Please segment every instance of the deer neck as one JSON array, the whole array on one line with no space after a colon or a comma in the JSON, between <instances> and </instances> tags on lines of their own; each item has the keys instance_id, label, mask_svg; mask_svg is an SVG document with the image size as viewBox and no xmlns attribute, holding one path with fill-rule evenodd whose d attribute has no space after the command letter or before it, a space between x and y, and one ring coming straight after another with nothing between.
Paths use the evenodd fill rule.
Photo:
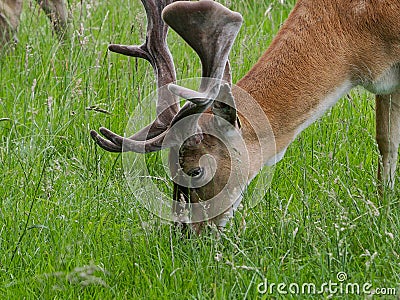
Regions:
<instances>
[{"instance_id":1,"label":"deer neck","mask_svg":"<svg viewBox=\"0 0 400 300\"><path fill-rule=\"evenodd\" d=\"M266 155L259 159L263 165L272 164L280 159L288 146L296 137L303 130L323 114L354 86L361 85L376 94L388 94L400 89L400 52L398 24L394 21L398 19L399 4L389 1L373 1L362 4L358 1L305 1L299 0L291 13L266 52L254 66L237 84L255 99L267 117L275 136L276 150L272 151L267 147ZM245 121L241 119L243 136L249 148L260 148L254 140L254 133ZM246 99L234 96L239 112L246 106Z\"/></svg>"},{"instance_id":2,"label":"deer neck","mask_svg":"<svg viewBox=\"0 0 400 300\"><path fill-rule=\"evenodd\" d=\"M329 76L321 75L321 66L312 64L297 66L283 65L279 66L280 62L274 61L274 57L263 56L264 63L260 64L241 80L238 85L250 94L260 106L265 114L274 135L276 147L276 153L267 157L264 163L268 164L273 161L279 160L283 155L288 146L296 137L300 133L320 117L354 86L351 80L346 74L334 69L336 66L332 63L329 71L333 72ZM247 136L251 131L246 128L247 122L241 120L243 126L242 130L244 137L251 141L252 135ZM246 105L246 103L237 104L239 110L242 105ZM266 126L265 130L270 129Z\"/></svg>"},{"instance_id":3,"label":"deer neck","mask_svg":"<svg viewBox=\"0 0 400 300\"><path fill-rule=\"evenodd\" d=\"M275 151L270 146L261 160L263 165L270 165L280 160L289 144L295 139L298 134L318 118L354 86L348 62L346 48L342 45L347 42L343 39L343 32L334 32L338 27L328 25L329 19L318 21L306 19L298 9L294 10L291 16L282 28L267 51L254 66L237 84L241 88L247 92L261 107L271 126L275 140ZM261 146L254 140L254 130L250 130L250 123L241 119L243 136L250 150ZM239 112L246 107L245 99L235 96ZM328 32L327 28L333 28L332 32ZM254 166L255 173L259 166Z\"/></svg>"}]
</instances>

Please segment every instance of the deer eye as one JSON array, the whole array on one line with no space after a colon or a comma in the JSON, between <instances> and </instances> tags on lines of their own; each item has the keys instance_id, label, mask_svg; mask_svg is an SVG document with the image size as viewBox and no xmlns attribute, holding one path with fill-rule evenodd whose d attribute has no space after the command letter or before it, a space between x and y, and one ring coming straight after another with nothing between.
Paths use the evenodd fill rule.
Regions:
<instances>
[{"instance_id":1,"label":"deer eye","mask_svg":"<svg viewBox=\"0 0 400 300\"><path fill-rule=\"evenodd\" d=\"M200 167L199 167L189 170L187 174L191 177L198 177L202 175L204 171L204 169Z\"/></svg>"}]
</instances>

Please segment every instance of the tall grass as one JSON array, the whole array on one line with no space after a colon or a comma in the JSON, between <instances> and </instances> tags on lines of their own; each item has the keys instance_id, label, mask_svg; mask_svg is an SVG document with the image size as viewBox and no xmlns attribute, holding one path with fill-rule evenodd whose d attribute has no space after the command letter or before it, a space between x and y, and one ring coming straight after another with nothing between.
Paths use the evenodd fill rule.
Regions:
<instances>
[{"instance_id":1,"label":"tall grass","mask_svg":"<svg viewBox=\"0 0 400 300\"><path fill-rule=\"evenodd\" d=\"M399 288L400 276L400 235L399 188L378 198L376 176L378 154L374 139L374 98L362 90L355 90L303 133L289 148L284 159L278 164L272 186L262 202L253 209L237 213L225 232L184 239L172 225L148 213L132 194L124 178L120 156L102 151L89 139L89 130L104 125L122 134L135 106L156 87L151 68L146 62L108 53L107 46L110 42L132 44L143 42L145 24L144 13L138 0L120 2L109 0L70 3L73 18L70 35L64 43L58 42L44 16L33 4L25 3L17 48L0 59L0 178L0 295L5 299L240 299L296 297L290 294L259 293L263 283L313 283L318 287L330 281L338 284L337 273L344 272L348 275L344 283L371 284L371 292L381 288ZM255 1L220 1L225 5L243 14L245 22L231 55L235 81L244 75L266 48L293 6L294 1ZM169 39L179 79L200 75L200 65L194 53L172 32ZM320 295L301 295L310 298L331 298L327 289ZM338 293L333 296L356 298L361 295Z\"/></svg>"}]
</instances>

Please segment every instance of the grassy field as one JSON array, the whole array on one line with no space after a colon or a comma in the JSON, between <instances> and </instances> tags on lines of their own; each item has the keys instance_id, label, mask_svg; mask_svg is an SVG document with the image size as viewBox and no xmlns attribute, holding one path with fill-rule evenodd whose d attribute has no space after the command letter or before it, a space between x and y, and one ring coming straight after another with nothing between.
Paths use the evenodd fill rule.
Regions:
<instances>
[{"instance_id":1,"label":"grassy field","mask_svg":"<svg viewBox=\"0 0 400 300\"><path fill-rule=\"evenodd\" d=\"M2 299L242 299L297 298L296 285L301 298L373 298L361 292L363 287L373 294L387 294L382 299L400 299L400 231L399 188L378 198L376 177L378 154L374 138L374 103L372 95L357 89L341 101L320 120L307 129L289 148L285 157L277 166L272 186L264 198L254 209L239 212L219 238L213 233L187 239L174 230L174 226L150 214L132 194L124 177L120 155L108 153L95 146L89 135L89 130L104 126L122 134L135 105L156 87L149 63L106 52L109 42L134 44L143 42L145 24L144 13L138 0L118 2L114 0L90 1L70 3L73 18L71 31L64 44L58 43L44 15L26 0L19 35L19 43L14 51L0 58L0 295ZM266 48L293 6L294 1L275 1L271 8L269 1L223 0L223 4L243 14L245 21L231 56L235 81L244 75ZM200 75L200 65L195 55L172 33L169 40L179 79ZM317 288L315 293L306 291L313 285ZM358 285L361 295L355 293Z\"/></svg>"}]
</instances>

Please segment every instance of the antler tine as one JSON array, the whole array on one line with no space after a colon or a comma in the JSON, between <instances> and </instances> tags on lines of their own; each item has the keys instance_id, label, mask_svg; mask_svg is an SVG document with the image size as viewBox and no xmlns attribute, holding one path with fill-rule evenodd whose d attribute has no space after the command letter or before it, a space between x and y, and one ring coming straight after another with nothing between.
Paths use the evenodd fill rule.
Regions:
<instances>
[{"instance_id":1,"label":"antler tine","mask_svg":"<svg viewBox=\"0 0 400 300\"><path fill-rule=\"evenodd\" d=\"M150 124L129 138L124 138L104 128L99 131L107 138L103 138L96 132L91 130L91 135L98 145L104 149L113 152L132 151L139 152L127 146L127 149L122 149L124 143L129 146L129 140L145 141L149 139L153 139L158 136L163 137L162 133L168 129L172 120L179 110L178 98L166 89L159 88L176 80L176 75L172 57L166 42L168 27L163 21L161 17L162 10L168 5L177 0L141 0L146 12L147 18L147 30L145 42L139 46L113 44L109 45L109 50L118 53L129 56L146 59L152 65L157 81L157 87L159 92L157 103L157 118ZM146 149L158 150L158 146L154 147L146 146Z\"/></svg>"}]
</instances>

